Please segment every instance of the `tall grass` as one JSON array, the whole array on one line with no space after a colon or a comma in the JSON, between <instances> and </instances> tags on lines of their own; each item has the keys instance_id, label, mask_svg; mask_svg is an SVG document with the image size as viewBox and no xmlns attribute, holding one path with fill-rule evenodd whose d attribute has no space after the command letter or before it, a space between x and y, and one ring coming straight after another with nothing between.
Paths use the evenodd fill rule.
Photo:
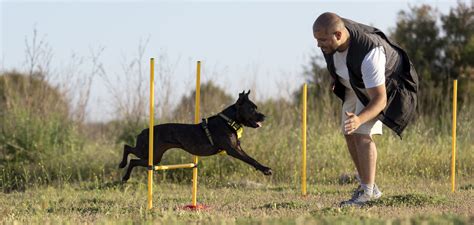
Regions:
<instances>
[{"instance_id":1,"label":"tall grass","mask_svg":"<svg viewBox=\"0 0 474 225\"><path fill-rule=\"evenodd\" d=\"M120 180L123 171L116 169L126 140L116 134L127 134L133 138L147 124L128 130L122 130L129 125L122 126L121 120L108 124L114 128L100 138L91 139L81 132L80 126L72 121L51 113L47 117L32 113L26 109L18 108L14 110L4 111L2 115L2 162L0 174L1 188L6 191L15 189L20 190L30 185L84 181L94 181L98 182ZM292 186L298 186L300 181L301 143L300 106L298 101L270 100L258 103L259 109L268 116L262 128L257 129L245 128L241 142L245 151L254 158L273 169L274 175L267 177L244 163L227 155L220 155L202 158L199 169L200 181L211 185L219 185L248 180L262 182L285 183ZM375 138L379 152L378 163L378 176L380 180L402 177L420 177L437 180L448 179L450 172L451 141L450 136L450 106L448 102L440 115L430 115L420 116L413 124L409 126L401 139L385 128L385 135ZM340 119L340 101L330 94L310 97L308 119L308 179L310 183L321 183L330 184L337 183L340 175L345 173L351 174L355 171L349 157L344 139L339 127ZM472 139L472 130L473 122L469 117L474 111L471 104L463 104L458 113L458 165L457 170L459 176L472 177L474 160ZM176 170L157 173L157 179L169 182L187 182L191 180L191 172L187 170ZM208 97L202 102L203 106L210 105L206 117L218 112L223 106L233 104L223 97L216 101L205 87L203 91ZM185 152L177 149L168 151L164 156L162 164L172 164L190 162L192 158ZM185 117L159 118L163 122L191 122L187 115L192 115L192 111L185 113L182 108L180 113L169 113ZM145 177L145 168L137 168L131 178L141 180ZM215 91L215 85L202 85L211 89Z\"/></svg>"},{"instance_id":2,"label":"tall grass","mask_svg":"<svg viewBox=\"0 0 474 225\"><path fill-rule=\"evenodd\" d=\"M241 180L249 180L282 183L286 183L297 186L299 182L301 155L301 125L300 108L298 104L281 100L270 100L258 104L260 110L268 115L267 120L262 128L257 129L245 128L241 142L244 149L250 155L259 161L273 169L274 173L271 177L265 177L259 172L242 162L225 155L220 155L202 158L199 173L203 182L215 184L234 182ZM439 180L447 179L450 175L451 139L451 131L450 102L446 102L444 112L439 115L427 115L418 117L407 129L402 139L385 127L384 135L375 138L378 148L379 155L378 166L378 175L382 181L386 179L395 179L403 177L424 178ZM308 116L308 178L310 183L337 183L340 175L354 173L355 171L349 156L344 138L340 131L340 101L331 95L322 95L311 100ZM474 158L472 152L474 148L471 140L473 123L469 116L473 111L472 105L464 104L459 110L458 119L457 156L457 173L461 176L471 177L474 171L472 165ZM171 150L164 155L162 164L170 164L190 162L192 156L180 150ZM159 178L178 182L191 180L191 173L186 170L175 170L159 173ZM144 169L137 169L134 179L144 179Z\"/></svg>"},{"instance_id":3,"label":"tall grass","mask_svg":"<svg viewBox=\"0 0 474 225\"><path fill-rule=\"evenodd\" d=\"M105 124L86 124L82 116L75 118L76 110L83 111L88 97L88 91L78 93L86 95L77 97L81 107L72 107L72 97L66 95L71 87L52 86L48 79L48 68L34 74L36 64L32 61L30 73L4 72L0 75L0 186L3 191L24 190L29 186L56 183L60 185L71 182L92 181L97 182L118 181L124 171L117 169L125 143L134 145L136 135L148 126L146 82L145 75L146 67L143 63L145 44L140 44L137 58L125 64L124 71L118 89L110 81L106 82L114 98L116 120ZM298 186L300 181L301 143L301 91L296 91L291 101L280 98L256 102L260 109L268 118L260 129L245 128L241 142L244 150L251 156L274 171L272 176L267 177L245 163L226 155L220 155L201 158L199 170L200 182L215 185L247 181L278 183ZM451 87L433 87L424 82L420 89L418 116L406 130L402 140L386 127L384 135L375 138L378 149L378 183L401 177L419 177L437 180L447 179L450 173L451 141ZM329 90L329 77L326 70L317 65L317 57L312 59L312 66L306 73L309 82L308 113L308 183L336 184L341 174L355 173L340 127L341 102ZM193 123L195 90L190 90L174 108L171 104L173 94L169 86L173 68L160 63L157 69L159 79L164 79L156 96L159 100L155 117L159 123L174 122ZM459 102L458 127L457 172L459 176L472 178L474 157L472 137L474 121L469 117L474 111L471 93L459 93L463 100ZM238 93L228 93L211 81L201 85L201 117L212 116L234 102ZM188 170L158 171L155 179L167 182L190 182L192 173ZM164 154L162 164L173 164L190 162L193 157L181 150L173 149ZM107 80L107 75L98 59L99 52L94 58L93 71ZM132 175L132 179L145 180L145 168L137 168ZM470 83L460 79L460 83ZM132 74L139 74L134 79Z\"/></svg>"}]
</instances>

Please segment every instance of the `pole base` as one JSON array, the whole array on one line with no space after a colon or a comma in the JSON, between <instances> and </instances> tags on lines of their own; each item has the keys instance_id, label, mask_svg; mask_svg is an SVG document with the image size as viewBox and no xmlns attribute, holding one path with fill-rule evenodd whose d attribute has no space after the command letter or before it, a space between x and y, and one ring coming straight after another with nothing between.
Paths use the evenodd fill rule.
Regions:
<instances>
[{"instance_id":1,"label":"pole base","mask_svg":"<svg viewBox=\"0 0 474 225\"><path fill-rule=\"evenodd\" d=\"M197 211L200 210L205 210L209 208L209 206L201 204L196 204L195 206L191 204L189 205L187 205L182 208L185 210Z\"/></svg>"}]
</instances>

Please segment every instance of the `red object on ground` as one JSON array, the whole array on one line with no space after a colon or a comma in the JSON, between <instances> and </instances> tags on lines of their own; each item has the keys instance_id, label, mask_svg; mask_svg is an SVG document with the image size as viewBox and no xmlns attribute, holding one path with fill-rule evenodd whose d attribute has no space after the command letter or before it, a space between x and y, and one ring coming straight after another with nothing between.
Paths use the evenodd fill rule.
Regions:
<instances>
[{"instance_id":1,"label":"red object on ground","mask_svg":"<svg viewBox=\"0 0 474 225\"><path fill-rule=\"evenodd\" d=\"M196 204L196 206L191 205L187 205L183 207L183 209L188 210L195 211L200 210L204 210L209 208L210 207L202 204Z\"/></svg>"}]
</instances>

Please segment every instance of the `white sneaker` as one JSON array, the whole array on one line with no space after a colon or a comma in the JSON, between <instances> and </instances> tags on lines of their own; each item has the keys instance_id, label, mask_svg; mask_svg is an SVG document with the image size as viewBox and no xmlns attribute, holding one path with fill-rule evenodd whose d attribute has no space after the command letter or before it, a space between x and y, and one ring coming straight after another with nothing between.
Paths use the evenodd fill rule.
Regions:
<instances>
[{"instance_id":1,"label":"white sneaker","mask_svg":"<svg viewBox=\"0 0 474 225\"><path fill-rule=\"evenodd\" d=\"M373 198L376 199L380 198L383 194L379 189L377 185L375 184L374 183L373 194ZM361 185L357 185L359 186L354 190L350 200L353 200L359 196L360 194L359 192L363 191Z\"/></svg>"},{"instance_id":2,"label":"white sneaker","mask_svg":"<svg viewBox=\"0 0 474 225\"><path fill-rule=\"evenodd\" d=\"M375 199L379 199L383 194L379 189L377 185L375 184L374 183L373 194L373 198Z\"/></svg>"},{"instance_id":3,"label":"white sneaker","mask_svg":"<svg viewBox=\"0 0 474 225\"><path fill-rule=\"evenodd\" d=\"M349 204L351 204L361 206L365 204L370 201L374 200L374 196L373 194L371 195L362 191L360 195L356 198L348 203Z\"/></svg>"},{"instance_id":4,"label":"white sneaker","mask_svg":"<svg viewBox=\"0 0 474 225\"><path fill-rule=\"evenodd\" d=\"M360 184L359 184L357 188L353 191L353 193L351 197L348 201L352 201L356 199L361 193L362 191L363 193L363 190Z\"/></svg>"},{"instance_id":5,"label":"white sneaker","mask_svg":"<svg viewBox=\"0 0 474 225\"><path fill-rule=\"evenodd\" d=\"M370 197L369 195L364 193L364 191L360 185L355 189L351 197L351 199L344 201L340 202L340 206L352 205L356 204L357 205L362 205L366 203L368 201L379 199L382 195L383 193L381 192L376 184L374 184L373 194Z\"/></svg>"},{"instance_id":6,"label":"white sneaker","mask_svg":"<svg viewBox=\"0 0 474 225\"><path fill-rule=\"evenodd\" d=\"M358 192L358 196L356 198L348 200L349 201L344 201L340 203L340 207L353 206L362 206L369 202L373 200L375 200L373 194L371 195L367 193L366 194L363 190Z\"/></svg>"}]
</instances>

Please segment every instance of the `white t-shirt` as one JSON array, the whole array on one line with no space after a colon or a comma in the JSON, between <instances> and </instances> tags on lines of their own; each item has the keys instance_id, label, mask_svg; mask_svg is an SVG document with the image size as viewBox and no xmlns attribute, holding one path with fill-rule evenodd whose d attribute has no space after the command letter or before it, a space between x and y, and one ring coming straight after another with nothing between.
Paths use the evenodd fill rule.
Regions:
<instances>
[{"instance_id":1,"label":"white t-shirt","mask_svg":"<svg viewBox=\"0 0 474 225\"><path fill-rule=\"evenodd\" d=\"M362 62L361 68L363 83L364 81L365 88L372 88L381 85L385 83L385 69L386 59L384 50L382 45L371 50L364 58ZM334 52L333 59L336 73L340 78L341 83L348 88L352 89L350 85L349 78L349 74L346 62L347 55L348 49L343 52Z\"/></svg>"}]
</instances>

